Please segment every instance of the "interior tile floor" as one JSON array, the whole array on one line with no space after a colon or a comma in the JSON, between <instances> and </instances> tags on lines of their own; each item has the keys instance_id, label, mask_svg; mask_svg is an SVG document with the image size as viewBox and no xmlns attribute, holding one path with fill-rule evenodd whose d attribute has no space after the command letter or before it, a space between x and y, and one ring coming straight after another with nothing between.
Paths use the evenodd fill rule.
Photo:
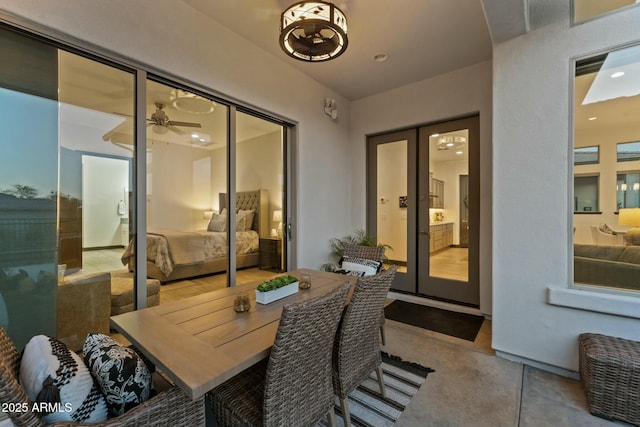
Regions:
<instances>
[{"instance_id":1,"label":"interior tile floor","mask_svg":"<svg viewBox=\"0 0 640 427\"><path fill-rule=\"evenodd\" d=\"M497 357L490 347L491 321L485 320L475 342L466 341L396 322L386 320L386 351L402 358L434 369L396 423L395 427L514 427L542 427L627 426L630 424L608 421L589 414L581 382L512 361Z\"/></svg>"}]
</instances>

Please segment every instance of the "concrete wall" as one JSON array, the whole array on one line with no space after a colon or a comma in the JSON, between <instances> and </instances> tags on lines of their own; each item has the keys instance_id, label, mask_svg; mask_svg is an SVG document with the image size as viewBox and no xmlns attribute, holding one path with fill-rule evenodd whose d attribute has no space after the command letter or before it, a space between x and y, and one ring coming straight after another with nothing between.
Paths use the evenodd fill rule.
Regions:
<instances>
[{"instance_id":1,"label":"concrete wall","mask_svg":"<svg viewBox=\"0 0 640 427\"><path fill-rule=\"evenodd\" d=\"M480 288L480 310L488 315L492 312L491 293L491 228L492 134L491 130L492 114L491 90L492 86L492 63L488 61L352 102L349 134L351 146L352 193L351 229L365 228L366 222L366 135L424 124L439 122L473 113L480 113L481 174Z\"/></svg>"},{"instance_id":2,"label":"concrete wall","mask_svg":"<svg viewBox=\"0 0 640 427\"><path fill-rule=\"evenodd\" d=\"M571 253L573 207L571 201L571 179L573 166L569 155L572 150L571 106L572 102L572 58L587 56L634 41L640 41L637 25L640 20L640 9L635 8L570 28L568 6L565 19L494 47L493 134L493 347L501 354L574 371L578 368L577 338L580 333L590 331L640 340L639 320L628 316L640 316L640 301L634 297L616 297L588 291L568 291L572 266ZM593 310L623 312L625 316L597 312Z\"/></svg>"}]
</instances>

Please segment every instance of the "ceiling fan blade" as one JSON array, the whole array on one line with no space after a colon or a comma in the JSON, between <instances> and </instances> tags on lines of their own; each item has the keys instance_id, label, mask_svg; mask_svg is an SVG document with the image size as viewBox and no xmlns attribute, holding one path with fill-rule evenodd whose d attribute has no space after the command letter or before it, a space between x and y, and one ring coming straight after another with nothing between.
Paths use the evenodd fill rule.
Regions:
<instances>
[{"instance_id":1,"label":"ceiling fan blade","mask_svg":"<svg viewBox=\"0 0 640 427\"><path fill-rule=\"evenodd\" d=\"M185 132L178 128L174 126L170 125L166 127L173 132L179 135L184 135L185 133Z\"/></svg>"},{"instance_id":2,"label":"ceiling fan blade","mask_svg":"<svg viewBox=\"0 0 640 427\"><path fill-rule=\"evenodd\" d=\"M201 128L201 124L197 123L184 122L176 121L169 121L169 125L172 126L177 126L190 127Z\"/></svg>"}]
</instances>

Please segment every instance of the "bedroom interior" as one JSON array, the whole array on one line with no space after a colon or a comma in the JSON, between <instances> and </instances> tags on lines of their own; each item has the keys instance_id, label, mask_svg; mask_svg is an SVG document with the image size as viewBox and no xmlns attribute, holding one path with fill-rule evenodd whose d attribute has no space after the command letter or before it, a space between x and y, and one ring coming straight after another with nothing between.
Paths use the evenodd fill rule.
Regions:
<instances>
[{"instance_id":1,"label":"bedroom interior","mask_svg":"<svg viewBox=\"0 0 640 427\"><path fill-rule=\"evenodd\" d=\"M132 307L134 266L131 243L135 241L134 171L137 154L134 147L134 78L131 73L64 50L56 50L56 60L59 65L58 80L52 83L59 87L59 123L61 218L59 265L66 284L92 276L101 278L100 273L112 273L112 315L120 310L120 304ZM144 149L147 165L145 205L147 240L153 243L148 249L147 278L161 282L163 287L147 301L154 305L227 286L226 219L228 169L227 151L229 105L150 78L146 82L146 116L148 136ZM238 214L232 224L238 228L234 242L236 249L234 280L238 283L271 277L283 268L285 256L282 243L285 173L283 165L285 132L282 125L253 114L237 111L234 132L236 142L235 186L237 190L234 206ZM172 243L167 243L166 237L157 233L173 236ZM240 214L249 214L245 221Z\"/></svg>"}]
</instances>

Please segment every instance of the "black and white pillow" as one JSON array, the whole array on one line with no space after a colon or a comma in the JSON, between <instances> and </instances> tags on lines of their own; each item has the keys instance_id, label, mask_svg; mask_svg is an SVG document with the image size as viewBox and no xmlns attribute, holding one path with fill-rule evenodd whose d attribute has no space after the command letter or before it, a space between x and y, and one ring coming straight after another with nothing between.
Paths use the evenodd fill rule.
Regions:
<instances>
[{"instance_id":1,"label":"black and white pillow","mask_svg":"<svg viewBox=\"0 0 640 427\"><path fill-rule=\"evenodd\" d=\"M345 270L348 272L363 272L362 276L374 275L379 272L381 265L380 261L377 261L366 259L347 256L343 256L341 262L341 269Z\"/></svg>"},{"instance_id":2,"label":"black and white pillow","mask_svg":"<svg viewBox=\"0 0 640 427\"><path fill-rule=\"evenodd\" d=\"M85 362L92 374L96 379L105 397L110 413L115 416L120 415L148 399L152 390L152 380L151 373L142 359L133 349L123 346L105 334L89 334L83 347Z\"/></svg>"},{"instance_id":3,"label":"black and white pillow","mask_svg":"<svg viewBox=\"0 0 640 427\"><path fill-rule=\"evenodd\" d=\"M20 368L20 383L31 400L36 403L36 408L42 409L43 420L48 424L60 421L73 421L78 423L99 422L108 419L108 412L105 399L100 389L81 358L63 343L57 339L42 335L32 337L26 345L22 356ZM51 413L48 409L57 409Z\"/></svg>"}]
</instances>

